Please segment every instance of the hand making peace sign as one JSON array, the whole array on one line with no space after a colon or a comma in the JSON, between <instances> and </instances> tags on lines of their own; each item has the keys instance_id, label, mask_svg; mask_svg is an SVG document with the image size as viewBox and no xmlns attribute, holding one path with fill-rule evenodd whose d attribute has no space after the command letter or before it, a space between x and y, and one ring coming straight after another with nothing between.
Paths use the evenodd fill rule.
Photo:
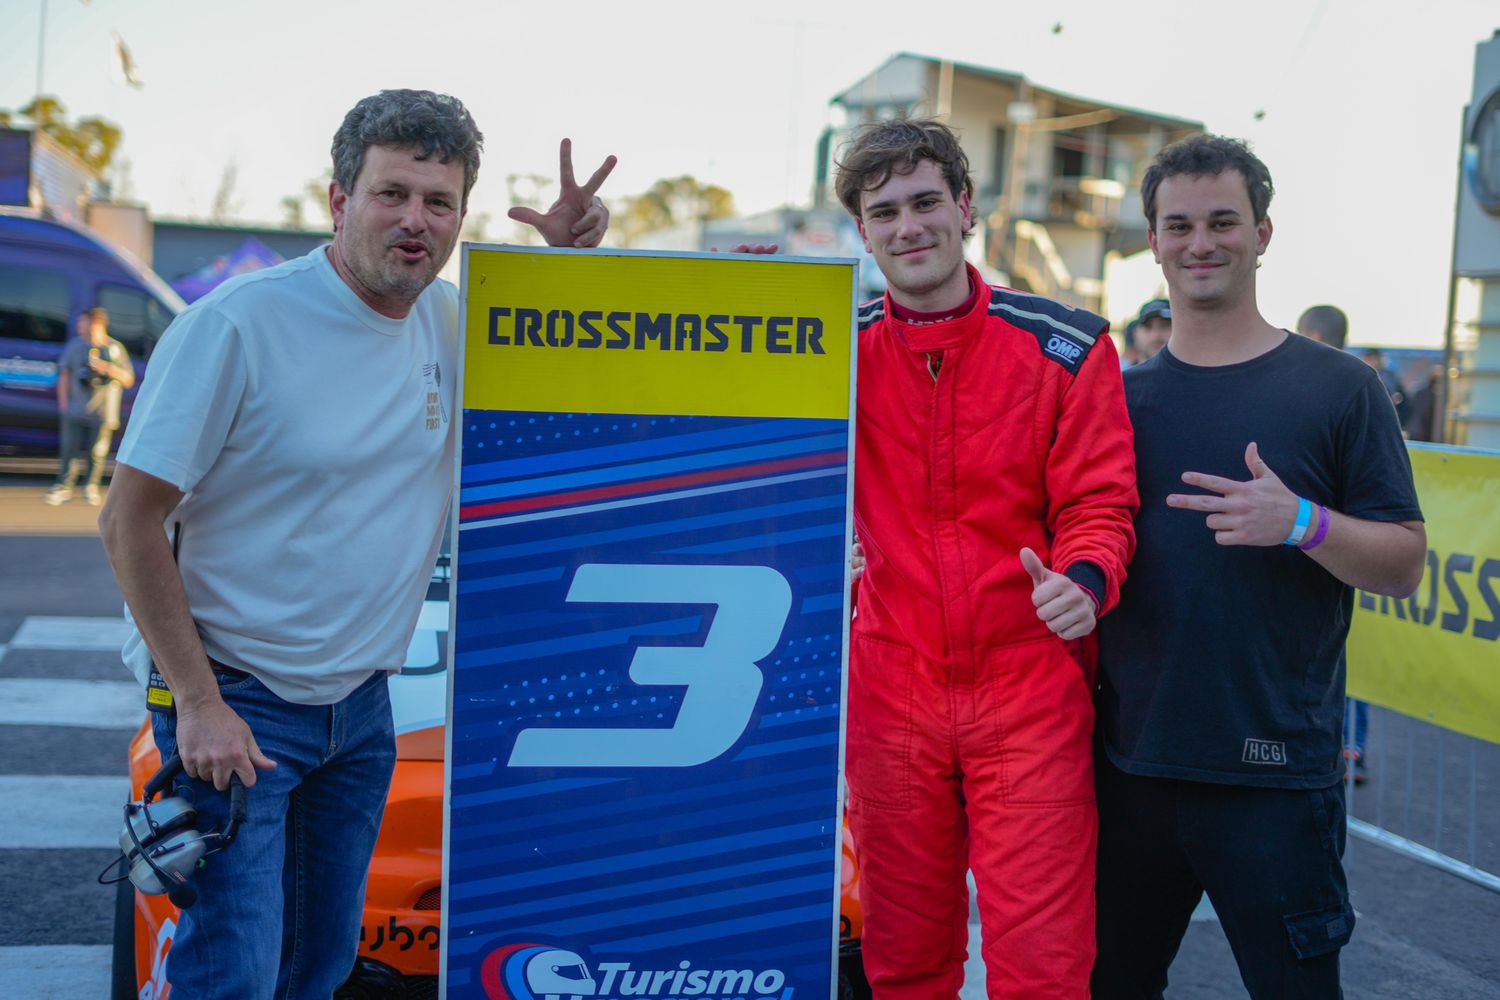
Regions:
<instances>
[{"instance_id":1,"label":"hand making peace sign","mask_svg":"<svg viewBox=\"0 0 1500 1000\"><path fill-rule=\"evenodd\" d=\"M609 155L583 186L577 184L573 169L570 139L564 138L560 145L560 192L558 198L545 214L523 207L512 207L507 214L513 220L533 226L551 246L587 248L599 245L607 229L610 212L595 194L617 163L616 156Z\"/></svg>"},{"instance_id":2,"label":"hand making peace sign","mask_svg":"<svg viewBox=\"0 0 1500 1000\"><path fill-rule=\"evenodd\" d=\"M1260 456L1255 442L1250 442L1245 452L1245 462L1252 478L1247 481L1238 481L1191 471L1181 474L1185 483L1219 494L1170 494L1165 500L1169 506L1208 513L1206 526L1215 532L1215 541L1221 545L1272 546L1282 544L1296 520L1298 498L1275 474Z\"/></svg>"}]
</instances>

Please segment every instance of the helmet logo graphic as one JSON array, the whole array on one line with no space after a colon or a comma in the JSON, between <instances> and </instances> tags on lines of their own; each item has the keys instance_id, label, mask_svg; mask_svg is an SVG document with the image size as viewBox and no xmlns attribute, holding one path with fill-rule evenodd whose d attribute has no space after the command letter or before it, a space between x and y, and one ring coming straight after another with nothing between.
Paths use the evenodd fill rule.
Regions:
<instances>
[{"instance_id":1,"label":"helmet logo graphic","mask_svg":"<svg viewBox=\"0 0 1500 1000\"><path fill-rule=\"evenodd\" d=\"M537 1000L580 1000L596 995L596 985L588 968L582 957L573 952L559 949L551 949L534 954L525 965L525 978L528 987Z\"/></svg>"},{"instance_id":2,"label":"helmet logo graphic","mask_svg":"<svg viewBox=\"0 0 1500 1000\"><path fill-rule=\"evenodd\" d=\"M576 952L543 944L530 943L505 945L494 950L485 958L480 971L481 984L490 1000L589 1000L597 995L597 986L585 959Z\"/></svg>"}]
</instances>

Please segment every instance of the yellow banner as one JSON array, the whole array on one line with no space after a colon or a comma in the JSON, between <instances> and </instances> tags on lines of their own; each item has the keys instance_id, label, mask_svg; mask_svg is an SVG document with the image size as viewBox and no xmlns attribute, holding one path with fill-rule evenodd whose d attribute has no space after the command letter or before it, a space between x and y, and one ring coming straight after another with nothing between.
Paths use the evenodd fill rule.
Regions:
<instances>
[{"instance_id":1,"label":"yellow banner","mask_svg":"<svg viewBox=\"0 0 1500 1000\"><path fill-rule=\"evenodd\" d=\"M1409 449L1428 536L1429 550L1425 575L1416 595L1402 601L1359 592L1348 644L1348 682L1351 695L1474 737L1500 743L1500 554L1500 453L1413 444Z\"/></svg>"},{"instance_id":2,"label":"yellow banner","mask_svg":"<svg viewBox=\"0 0 1500 1000\"><path fill-rule=\"evenodd\" d=\"M633 251L552 251L536 248L465 245L465 318L464 406L471 409L762 417L848 418L856 268L852 260L709 254L661 254Z\"/></svg>"}]
</instances>

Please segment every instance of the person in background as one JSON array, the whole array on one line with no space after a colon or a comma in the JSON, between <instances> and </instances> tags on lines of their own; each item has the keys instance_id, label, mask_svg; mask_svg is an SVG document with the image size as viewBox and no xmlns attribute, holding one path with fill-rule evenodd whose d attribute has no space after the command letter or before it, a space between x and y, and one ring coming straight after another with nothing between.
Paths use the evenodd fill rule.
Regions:
<instances>
[{"instance_id":1,"label":"person in background","mask_svg":"<svg viewBox=\"0 0 1500 1000\"><path fill-rule=\"evenodd\" d=\"M1135 323L1133 341L1142 362L1154 357L1169 341L1172 329L1172 315L1170 302L1166 299L1156 298L1149 301L1142 306Z\"/></svg>"},{"instance_id":2,"label":"person in background","mask_svg":"<svg viewBox=\"0 0 1500 1000\"><path fill-rule=\"evenodd\" d=\"M1440 395L1445 371L1440 363L1431 366L1420 387L1409 396L1410 411L1403 427L1409 441L1428 442L1443 440L1443 415L1440 409Z\"/></svg>"},{"instance_id":3,"label":"person in background","mask_svg":"<svg viewBox=\"0 0 1500 1000\"><path fill-rule=\"evenodd\" d=\"M1126 324L1121 336L1120 365L1122 371L1140 362L1142 359L1135 345L1135 329L1137 324L1135 320L1131 319Z\"/></svg>"},{"instance_id":4,"label":"person in background","mask_svg":"<svg viewBox=\"0 0 1500 1000\"><path fill-rule=\"evenodd\" d=\"M1384 352L1378 348L1370 348L1364 351L1362 358L1378 375L1396 411L1398 420L1403 426L1409 417L1411 408L1406 391L1397 374L1386 362Z\"/></svg>"},{"instance_id":5,"label":"person in background","mask_svg":"<svg viewBox=\"0 0 1500 1000\"><path fill-rule=\"evenodd\" d=\"M1330 305L1314 305L1303 312L1297 323L1297 333L1303 336L1342 351L1346 347L1348 328L1347 315L1337 307Z\"/></svg>"},{"instance_id":6,"label":"person in background","mask_svg":"<svg viewBox=\"0 0 1500 1000\"><path fill-rule=\"evenodd\" d=\"M60 417L59 472L54 485L43 495L44 502L56 506L71 500L86 461L87 465L83 497L90 506L101 503L101 480L114 433L119 427L123 392L135 384L135 373L126 348L108 334L108 314L102 307L96 307L79 316L78 335L70 341L59 360L57 390Z\"/></svg>"}]
</instances>

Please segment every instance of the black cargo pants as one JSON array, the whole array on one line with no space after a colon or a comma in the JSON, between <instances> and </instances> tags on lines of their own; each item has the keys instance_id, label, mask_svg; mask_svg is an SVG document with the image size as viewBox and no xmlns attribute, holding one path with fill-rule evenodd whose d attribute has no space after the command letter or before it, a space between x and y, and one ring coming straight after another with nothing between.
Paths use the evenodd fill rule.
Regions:
<instances>
[{"instance_id":1,"label":"black cargo pants","mask_svg":"<svg viewBox=\"0 0 1500 1000\"><path fill-rule=\"evenodd\" d=\"M1167 983L1167 972L1202 894L1206 891L1231 946L1245 986L1253 1000L1340 1000L1339 951L1349 939L1355 923L1342 864L1346 825L1343 785L1307 790L1271 789L1135 776L1117 769L1102 751L1095 756L1100 828L1097 880L1097 957L1091 983L1093 1000L1160 1000Z\"/></svg>"}]
</instances>

